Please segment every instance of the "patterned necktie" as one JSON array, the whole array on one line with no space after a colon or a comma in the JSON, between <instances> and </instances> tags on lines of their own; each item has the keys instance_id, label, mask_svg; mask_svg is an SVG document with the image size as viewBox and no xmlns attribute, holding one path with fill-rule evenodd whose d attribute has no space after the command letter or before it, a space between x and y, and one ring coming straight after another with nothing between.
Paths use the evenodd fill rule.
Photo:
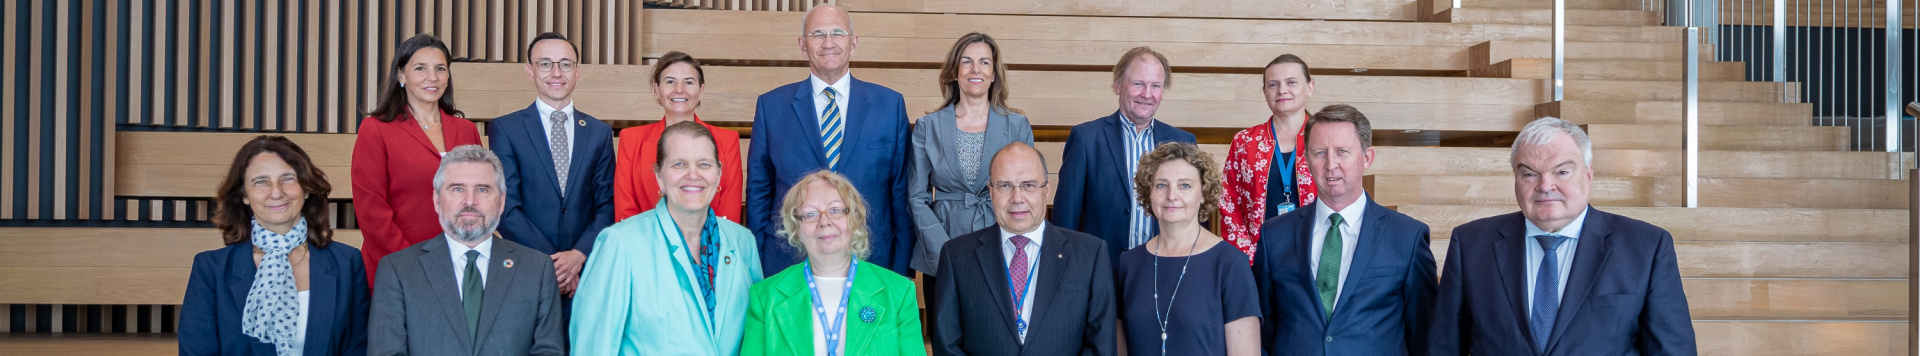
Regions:
<instances>
[{"instance_id":1,"label":"patterned necktie","mask_svg":"<svg viewBox=\"0 0 1920 356\"><path fill-rule=\"evenodd\" d=\"M1316 288L1323 306L1323 318L1329 319L1337 301L1343 244L1340 228L1345 220L1336 212L1329 217L1330 223L1323 243L1319 262L1317 266Z\"/></svg>"},{"instance_id":2,"label":"patterned necktie","mask_svg":"<svg viewBox=\"0 0 1920 356\"><path fill-rule=\"evenodd\" d=\"M1011 239L1015 247L1015 253L1009 267L1011 283L1011 293L1012 305L1018 306L1013 310L1016 320L1021 320L1022 310L1029 306L1021 305L1029 285L1030 262L1025 248L1031 241L1023 235L1015 235ZM1025 325L1018 325L1021 339L1024 340Z\"/></svg>"},{"instance_id":3,"label":"patterned necktie","mask_svg":"<svg viewBox=\"0 0 1920 356\"><path fill-rule=\"evenodd\" d=\"M1559 278L1557 248L1567 240L1564 236L1547 234L1534 237L1542 248L1543 258L1536 276L1533 301L1529 324L1536 351L1544 353L1556 320L1556 315L1560 306L1559 293Z\"/></svg>"},{"instance_id":4,"label":"patterned necktie","mask_svg":"<svg viewBox=\"0 0 1920 356\"><path fill-rule=\"evenodd\" d=\"M827 99L827 105L820 115L822 120L820 130L830 169L837 169L837 164L840 157L839 150L843 137L843 127L841 111L836 101L839 94L835 89L829 87L823 92Z\"/></svg>"},{"instance_id":5,"label":"patterned necktie","mask_svg":"<svg viewBox=\"0 0 1920 356\"><path fill-rule=\"evenodd\" d=\"M550 149L557 173L561 194L564 196L570 166L569 143L565 124L567 119L566 113L556 109L550 115Z\"/></svg>"},{"instance_id":6,"label":"patterned necktie","mask_svg":"<svg viewBox=\"0 0 1920 356\"><path fill-rule=\"evenodd\" d=\"M480 254L477 250L470 250L466 253L467 261L464 272L462 296L465 318L470 335L470 340L477 341L477 332L484 286L476 264Z\"/></svg>"}]
</instances>

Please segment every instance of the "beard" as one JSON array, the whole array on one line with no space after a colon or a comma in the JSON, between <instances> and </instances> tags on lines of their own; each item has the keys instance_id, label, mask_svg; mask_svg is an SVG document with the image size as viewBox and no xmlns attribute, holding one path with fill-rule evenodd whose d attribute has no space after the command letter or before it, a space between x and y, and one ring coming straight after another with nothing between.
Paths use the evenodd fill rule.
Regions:
<instances>
[{"instance_id":1,"label":"beard","mask_svg":"<svg viewBox=\"0 0 1920 356\"><path fill-rule=\"evenodd\" d=\"M458 223L452 219L442 218L440 222L446 234L464 242L475 242L483 240L496 230L500 221L497 216L483 219L478 225L483 225L475 228L469 228ZM479 213L478 209L464 208L458 212L461 213L470 212Z\"/></svg>"}]
</instances>

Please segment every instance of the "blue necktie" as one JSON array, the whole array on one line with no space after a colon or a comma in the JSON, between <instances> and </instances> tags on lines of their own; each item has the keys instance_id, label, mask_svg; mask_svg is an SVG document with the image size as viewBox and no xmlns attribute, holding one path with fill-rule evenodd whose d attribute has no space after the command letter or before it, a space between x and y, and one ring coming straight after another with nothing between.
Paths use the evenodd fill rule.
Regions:
<instances>
[{"instance_id":1,"label":"blue necktie","mask_svg":"<svg viewBox=\"0 0 1920 356\"><path fill-rule=\"evenodd\" d=\"M1548 234L1533 236L1543 249L1543 258L1536 277L1533 302L1529 325L1537 352L1544 353L1555 323L1556 315L1560 306L1559 293L1559 281L1557 248L1567 240L1564 236Z\"/></svg>"},{"instance_id":2,"label":"blue necktie","mask_svg":"<svg viewBox=\"0 0 1920 356\"><path fill-rule=\"evenodd\" d=\"M840 157L839 150L842 141L843 127L841 120L841 111L836 102L839 93L834 89L830 87L823 90L827 100L827 104L821 115L821 134L823 141L823 146L826 150L829 169L837 168L837 164Z\"/></svg>"}]
</instances>

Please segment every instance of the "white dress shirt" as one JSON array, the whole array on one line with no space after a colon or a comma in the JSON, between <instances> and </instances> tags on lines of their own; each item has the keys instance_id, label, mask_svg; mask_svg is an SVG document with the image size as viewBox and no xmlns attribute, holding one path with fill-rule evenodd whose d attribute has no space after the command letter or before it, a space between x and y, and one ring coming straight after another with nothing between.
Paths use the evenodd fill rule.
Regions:
<instances>
[{"instance_id":1,"label":"white dress shirt","mask_svg":"<svg viewBox=\"0 0 1920 356\"><path fill-rule=\"evenodd\" d=\"M1354 257L1365 211L1369 201L1367 196L1363 191L1361 197L1342 210L1337 211L1342 217L1343 223L1339 228L1341 236L1341 254L1340 269L1335 287L1337 291L1344 291L1344 284L1348 277ZM1327 205L1325 199L1318 199L1315 203L1314 223L1311 237L1309 266L1314 276L1318 276L1321 256L1327 233L1331 227L1330 215L1337 212ZM1337 298L1332 304L1338 309Z\"/></svg>"},{"instance_id":2,"label":"white dress shirt","mask_svg":"<svg viewBox=\"0 0 1920 356\"><path fill-rule=\"evenodd\" d=\"M824 124L825 120L824 113L827 106L827 98L824 92L826 88L831 87L836 91L837 95L833 102L840 108L841 113L842 125L846 124L847 119L850 115L848 105L851 94L850 90L851 82L850 70L842 75L835 83L830 85L820 78L810 74L809 79L814 107L814 114L819 123Z\"/></svg>"},{"instance_id":3,"label":"white dress shirt","mask_svg":"<svg viewBox=\"0 0 1920 356\"><path fill-rule=\"evenodd\" d=\"M310 302L311 290L305 291L298 291L296 296L298 305L298 314L294 321L293 329L294 333L291 343L293 351L292 356L299 356L303 355L307 332L307 326L310 313Z\"/></svg>"},{"instance_id":4,"label":"white dress shirt","mask_svg":"<svg viewBox=\"0 0 1920 356\"><path fill-rule=\"evenodd\" d=\"M568 139L567 152L564 153L566 157L572 157L577 142L575 133L578 119L573 104L570 100L565 107L556 109L539 100L535 100L536 107L543 132L547 139L547 147L551 147L556 138L552 134L554 124L550 119L553 112L558 110L566 114L567 119L557 124L564 126L564 132ZM555 167L556 173L559 168Z\"/></svg>"},{"instance_id":5,"label":"white dress shirt","mask_svg":"<svg viewBox=\"0 0 1920 356\"><path fill-rule=\"evenodd\" d=\"M451 257L454 264L453 268L455 275L455 285L456 289L453 294L464 299L463 290L457 288L463 288L465 268L467 261L466 252L470 250L479 251L479 255L475 263L476 268L480 274L480 278L483 288L486 282L493 238L490 236L471 249L451 236L445 236L444 238L448 244Z\"/></svg>"},{"instance_id":6,"label":"white dress shirt","mask_svg":"<svg viewBox=\"0 0 1920 356\"><path fill-rule=\"evenodd\" d=\"M1020 311L1021 315L1020 319L1028 321L1030 332L1032 319L1031 315L1034 308L1035 289L1040 284L1037 280L1040 248L1043 240L1043 235L1046 225L1042 223L1040 227L1029 233L1017 234L1001 228L1001 247L1008 272L1012 273L1012 263L1015 252L1015 246L1011 239L1015 235L1024 236L1030 240L1024 249L1028 258L1029 278L1025 295L1022 300L1023 307ZM1025 341L1026 331L1017 331L1021 344ZM1011 276L1005 276L1011 283ZM1009 286L1009 294L1014 286Z\"/></svg>"},{"instance_id":7,"label":"white dress shirt","mask_svg":"<svg viewBox=\"0 0 1920 356\"><path fill-rule=\"evenodd\" d=\"M1525 278L1527 286L1526 293L1528 309L1533 305L1536 280L1543 260L1545 251L1534 236L1545 234L1555 234L1568 237L1556 250L1558 277L1558 290L1556 294L1561 296L1564 306L1564 293L1573 260L1579 241L1583 223L1589 209L1584 211L1567 226L1556 232L1548 232L1538 227L1530 221L1524 221L1525 227L1525 238L1527 265Z\"/></svg>"}]
</instances>

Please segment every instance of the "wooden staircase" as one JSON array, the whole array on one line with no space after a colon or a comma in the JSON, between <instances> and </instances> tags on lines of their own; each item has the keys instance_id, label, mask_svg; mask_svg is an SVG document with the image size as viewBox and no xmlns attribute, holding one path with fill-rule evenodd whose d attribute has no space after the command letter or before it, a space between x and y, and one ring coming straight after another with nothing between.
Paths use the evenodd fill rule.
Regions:
<instances>
[{"instance_id":1,"label":"wooden staircase","mask_svg":"<svg viewBox=\"0 0 1920 356\"><path fill-rule=\"evenodd\" d=\"M1684 209L1680 186L1682 42L1661 40L1574 41L1567 44L1565 100L1536 105L1536 116L1555 116L1585 125L1595 145L1594 204L1605 210L1652 222L1672 232L1702 355L1905 355L1908 343L1908 210L1911 155L1845 151L1850 142L1845 128L1811 126L1811 104L1798 103L1797 83L1745 82L1743 62L1701 61L1701 209ZM1452 227L1478 218L1515 211L1510 170L1505 165L1507 148L1383 148L1367 182L1376 199L1433 226L1436 253L1442 259ZM1472 77L1551 79L1550 42L1495 40L1473 46L1469 72ZM1510 0L1463 0L1462 8L1438 10L1428 21L1453 23L1551 25L1551 2ZM1656 12L1638 10L1637 2L1614 0L1568 0L1568 37L1595 28L1662 28ZM1711 58L1711 46L1702 44L1702 58Z\"/></svg>"}]
</instances>

